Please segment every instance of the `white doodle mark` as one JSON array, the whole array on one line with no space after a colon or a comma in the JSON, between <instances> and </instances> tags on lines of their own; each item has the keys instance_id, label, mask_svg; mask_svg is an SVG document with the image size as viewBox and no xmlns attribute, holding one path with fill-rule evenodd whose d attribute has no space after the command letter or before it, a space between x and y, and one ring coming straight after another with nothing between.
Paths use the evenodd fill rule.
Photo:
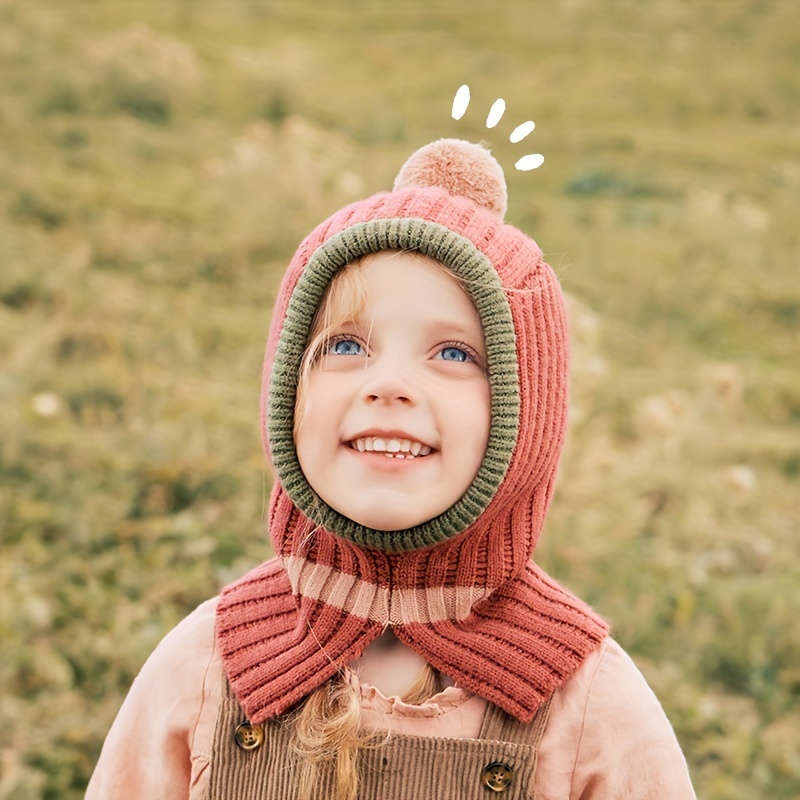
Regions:
<instances>
[{"instance_id":1,"label":"white doodle mark","mask_svg":"<svg viewBox=\"0 0 800 800\"><path fill-rule=\"evenodd\" d=\"M460 86L455 95L452 106L452 118L459 121L465 114L470 102L470 88L465 84ZM498 98L491 106L486 122L486 127L491 129L496 127L504 115L506 108L505 100ZM540 167L544 162L544 156L540 154L529 154L516 161L515 168L520 171L529 171ZM516 126L510 135L509 140L513 143L518 143L527 137L535 128L535 124L531 119Z\"/></svg>"},{"instance_id":2,"label":"white doodle mark","mask_svg":"<svg viewBox=\"0 0 800 800\"><path fill-rule=\"evenodd\" d=\"M469 105L470 99L470 91L468 85L462 85L458 90L454 98L452 109L452 118L459 121L464 115Z\"/></svg>"},{"instance_id":3,"label":"white doodle mark","mask_svg":"<svg viewBox=\"0 0 800 800\"><path fill-rule=\"evenodd\" d=\"M529 120L517 126L510 135L509 139L512 143L516 143L522 140L530 134L535 129L535 123Z\"/></svg>"},{"instance_id":4,"label":"white doodle mark","mask_svg":"<svg viewBox=\"0 0 800 800\"><path fill-rule=\"evenodd\" d=\"M529 154L519 159L515 165L516 169L522 171L528 171L540 167L544 162L544 156L540 154Z\"/></svg>"},{"instance_id":5,"label":"white doodle mark","mask_svg":"<svg viewBox=\"0 0 800 800\"><path fill-rule=\"evenodd\" d=\"M498 98L493 104L489 112L486 122L486 128L494 128L502 118L506 107L505 101L501 98Z\"/></svg>"}]
</instances>

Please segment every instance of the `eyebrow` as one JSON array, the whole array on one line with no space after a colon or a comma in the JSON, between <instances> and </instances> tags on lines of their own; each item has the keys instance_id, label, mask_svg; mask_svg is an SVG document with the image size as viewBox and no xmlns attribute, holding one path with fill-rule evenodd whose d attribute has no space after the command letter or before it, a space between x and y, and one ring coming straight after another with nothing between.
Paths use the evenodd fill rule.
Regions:
<instances>
[{"instance_id":1,"label":"eyebrow","mask_svg":"<svg viewBox=\"0 0 800 800\"><path fill-rule=\"evenodd\" d=\"M475 327L471 325L467 325L458 320L444 317L431 320L425 327L434 332L443 329L452 330L467 335L475 332ZM482 328L478 324L478 330L483 333Z\"/></svg>"},{"instance_id":2,"label":"eyebrow","mask_svg":"<svg viewBox=\"0 0 800 800\"><path fill-rule=\"evenodd\" d=\"M484 339L484 333L482 328L479 324L477 330L472 326L464 324L453 319L441 318L437 318L425 324L423 330L435 335L442 331L450 332L467 337L480 333L480 338ZM367 328L370 332L374 325L374 319L367 319L365 314L364 317L358 317L345 320L336 325L336 329L349 327L362 328Z\"/></svg>"},{"instance_id":3,"label":"eyebrow","mask_svg":"<svg viewBox=\"0 0 800 800\"><path fill-rule=\"evenodd\" d=\"M444 318L436 319L425 325L424 330L432 335L439 335L444 333L461 337L468 341L466 343L485 348L485 335L481 326L475 327L453 319Z\"/></svg>"}]
</instances>

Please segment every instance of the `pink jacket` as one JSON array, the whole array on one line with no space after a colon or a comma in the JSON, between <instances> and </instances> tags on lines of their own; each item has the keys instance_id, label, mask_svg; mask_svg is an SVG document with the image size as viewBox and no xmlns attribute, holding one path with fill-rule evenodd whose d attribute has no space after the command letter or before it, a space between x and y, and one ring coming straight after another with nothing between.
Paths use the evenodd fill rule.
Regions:
<instances>
[{"instance_id":1,"label":"pink jacket","mask_svg":"<svg viewBox=\"0 0 800 800\"><path fill-rule=\"evenodd\" d=\"M682 752L660 704L629 657L613 640L608 639L553 697L547 726L540 744L535 783L537 800L690 800L695 797ZM219 703L224 689L223 671L214 633L216 598L203 604L167 635L145 664L126 699L109 734L87 792L86 800L205 800L213 757L212 746ZM479 731L487 702L459 687L450 687L422 706L411 706L393 698L387 698L371 687L361 686L365 725L375 729L428 737L474 738Z\"/></svg>"}]
</instances>

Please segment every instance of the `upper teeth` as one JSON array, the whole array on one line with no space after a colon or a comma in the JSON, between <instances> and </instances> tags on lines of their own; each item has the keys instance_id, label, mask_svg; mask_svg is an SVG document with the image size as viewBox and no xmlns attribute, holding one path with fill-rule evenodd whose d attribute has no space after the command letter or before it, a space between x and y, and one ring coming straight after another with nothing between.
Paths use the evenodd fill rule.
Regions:
<instances>
[{"instance_id":1,"label":"upper teeth","mask_svg":"<svg viewBox=\"0 0 800 800\"><path fill-rule=\"evenodd\" d=\"M362 437L352 441L350 445L361 452L381 452L390 456L406 457L410 458L429 455L432 451L430 447L419 442L406 439L374 437Z\"/></svg>"}]
</instances>

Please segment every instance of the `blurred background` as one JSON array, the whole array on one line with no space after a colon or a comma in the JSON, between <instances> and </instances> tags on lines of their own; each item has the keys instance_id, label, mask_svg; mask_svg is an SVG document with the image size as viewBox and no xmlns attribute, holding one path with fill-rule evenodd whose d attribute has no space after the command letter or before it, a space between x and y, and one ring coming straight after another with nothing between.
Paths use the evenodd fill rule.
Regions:
<instances>
[{"instance_id":1,"label":"blurred background","mask_svg":"<svg viewBox=\"0 0 800 800\"><path fill-rule=\"evenodd\" d=\"M0 800L80 799L108 728L134 675L160 638L197 604L270 554L263 516L269 485L257 429L260 365L275 289L296 244L315 224L344 203L388 187L410 151L441 135L485 140L506 169L510 194L508 221L535 237L569 293L575 348L571 432L553 510L537 558L544 567L605 615L660 697L687 755L699 796L716 800L800 797L800 564L797 497L800 451L798 203L799 7L789 0L698 0L514 2L187 0L0 0L0 649ZM454 93L466 82L473 99L461 122L449 116ZM522 174L512 164L527 152L545 154L542 168ZM485 117L497 96L508 103L502 123L487 131ZM527 118L538 125L528 140L511 145L507 135Z\"/></svg>"}]
</instances>

